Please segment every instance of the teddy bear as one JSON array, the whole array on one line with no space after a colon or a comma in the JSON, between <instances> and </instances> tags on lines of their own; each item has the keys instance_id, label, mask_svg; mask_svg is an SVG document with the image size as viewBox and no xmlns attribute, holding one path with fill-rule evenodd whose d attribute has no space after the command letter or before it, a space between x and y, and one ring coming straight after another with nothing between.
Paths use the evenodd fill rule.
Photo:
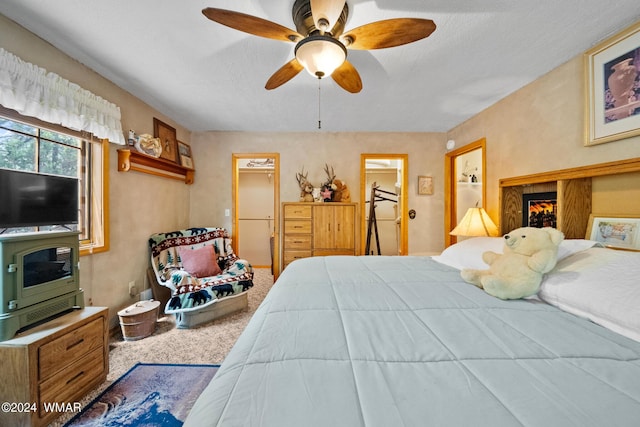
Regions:
<instances>
[{"instance_id":1,"label":"teddy bear","mask_svg":"<svg viewBox=\"0 0 640 427\"><path fill-rule=\"evenodd\" d=\"M484 252L482 258L489 266L489 270L462 269L461 275L464 280L484 290L489 294L504 300L524 298L536 294L539 289L544 274L552 270L556 266L558 248L564 237L563 233L551 227L538 228L528 227L523 227L514 230L504 236L504 253L500 254L490 251Z\"/></svg>"},{"instance_id":2,"label":"teddy bear","mask_svg":"<svg viewBox=\"0 0 640 427\"><path fill-rule=\"evenodd\" d=\"M338 179L334 179L332 183L333 191L333 202L350 202L351 200L350 195L350 191L347 186L342 180Z\"/></svg>"},{"instance_id":3,"label":"teddy bear","mask_svg":"<svg viewBox=\"0 0 640 427\"><path fill-rule=\"evenodd\" d=\"M312 184L308 182L305 183L305 184L301 186L300 201L303 202L313 202L314 200L313 191L314 189Z\"/></svg>"}]
</instances>

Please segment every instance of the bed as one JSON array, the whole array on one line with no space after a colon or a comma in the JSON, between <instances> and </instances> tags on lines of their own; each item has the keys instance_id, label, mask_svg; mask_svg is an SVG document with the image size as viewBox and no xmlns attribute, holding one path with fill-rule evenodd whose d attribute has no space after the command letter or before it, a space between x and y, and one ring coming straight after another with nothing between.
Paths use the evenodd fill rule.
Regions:
<instances>
[{"instance_id":1,"label":"bed","mask_svg":"<svg viewBox=\"0 0 640 427\"><path fill-rule=\"evenodd\" d=\"M640 254L601 248L589 241L568 241L560 247L558 266L547 275L538 296L524 300L502 301L461 280L458 268L481 262L481 252L502 247L500 239L489 239L457 243L437 257L315 257L296 261L288 266L262 303L208 387L197 400L184 426L471 426L637 426L640 422L640 360L639 323L640 291L637 279L640 267ZM579 290L584 281L589 284L586 293ZM621 267L636 274L618 274Z\"/></svg>"}]
</instances>

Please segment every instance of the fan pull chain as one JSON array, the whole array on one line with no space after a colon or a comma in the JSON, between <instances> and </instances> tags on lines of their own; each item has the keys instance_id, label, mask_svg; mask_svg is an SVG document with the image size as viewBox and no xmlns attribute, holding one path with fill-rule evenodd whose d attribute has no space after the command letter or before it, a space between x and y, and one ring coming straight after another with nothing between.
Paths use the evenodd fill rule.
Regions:
<instances>
[{"instance_id":1,"label":"fan pull chain","mask_svg":"<svg viewBox=\"0 0 640 427\"><path fill-rule=\"evenodd\" d=\"M318 129L321 129L321 79L322 78L318 77Z\"/></svg>"}]
</instances>

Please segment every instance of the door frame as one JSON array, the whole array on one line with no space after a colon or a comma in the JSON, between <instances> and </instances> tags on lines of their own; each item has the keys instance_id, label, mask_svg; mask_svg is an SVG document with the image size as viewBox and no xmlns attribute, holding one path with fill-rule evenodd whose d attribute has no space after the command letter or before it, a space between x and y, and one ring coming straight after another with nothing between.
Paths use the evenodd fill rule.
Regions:
<instances>
[{"instance_id":1,"label":"door frame","mask_svg":"<svg viewBox=\"0 0 640 427\"><path fill-rule=\"evenodd\" d=\"M366 215L367 209L365 205L367 191L370 191L366 188L366 159L397 159L402 161L402 170L401 193L399 199L400 216L401 220L400 225L400 229L401 243L399 248L399 255L403 256L408 254L408 170L409 166L408 158L408 154L388 153L361 153L360 178L360 253L366 255L364 252L366 248Z\"/></svg>"},{"instance_id":2,"label":"door frame","mask_svg":"<svg viewBox=\"0 0 640 427\"><path fill-rule=\"evenodd\" d=\"M238 253L238 244L241 231L239 227L238 209L239 205L238 189L239 175L239 161L245 159L268 158L274 158L273 182L274 192L273 219L274 226L273 229L274 236L273 259L273 267L274 281L279 276L280 270L279 247L280 243L280 222L279 218L280 210L280 157L279 153L232 153L232 237L232 247L235 253Z\"/></svg>"},{"instance_id":3,"label":"door frame","mask_svg":"<svg viewBox=\"0 0 640 427\"><path fill-rule=\"evenodd\" d=\"M444 224L444 235L445 248L457 242L457 237L449 234L457 224L457 187L456 170L455 166L457 157L478 149L482 149L482 191L482 197L483 205L486 204L486 139L484 137L464 146L446 153L444 167L445 183Z\"/></svg>"}]
</instances>

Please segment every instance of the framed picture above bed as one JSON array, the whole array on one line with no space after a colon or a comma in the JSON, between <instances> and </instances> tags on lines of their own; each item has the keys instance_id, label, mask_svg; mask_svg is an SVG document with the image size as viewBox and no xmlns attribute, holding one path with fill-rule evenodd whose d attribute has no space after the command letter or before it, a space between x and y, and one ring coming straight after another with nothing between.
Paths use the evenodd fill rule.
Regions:
<instances>
[{"instance_id":1,"label":"framed picture above bed","mask_svg":"<svg viewBox=\"0 0 640 427\"><path fill-rule=\"evenodd\" d=\"M605 215L591 214L588 222L586 239L596 241L612 248L640 251L640 216L610 215Z\"/></svg>"},{"instance_id":2,"label":"framed picture above bed","mask_svg":"<svg viewBox=\"0 0 640 427\"><path fill-rule=\"evenodd\" d=\"M523 194L522 226L533 227L537 228L548 227L556 228L557 224L557 192L544 192L542 193L537 193Z\"/></svg>"},{"instance_id":3,"label":"framed picture above bed","mask_svg":"<svg viewBox=\"0 0 640 427\"><path fill-rule=\"evenodd\" d=\"M586 84L586 124L587 128L585 145L588 146L628 138L640 134L640 22L639 22L588 50L584 56Z\"/></svg>"}]
</instances>

